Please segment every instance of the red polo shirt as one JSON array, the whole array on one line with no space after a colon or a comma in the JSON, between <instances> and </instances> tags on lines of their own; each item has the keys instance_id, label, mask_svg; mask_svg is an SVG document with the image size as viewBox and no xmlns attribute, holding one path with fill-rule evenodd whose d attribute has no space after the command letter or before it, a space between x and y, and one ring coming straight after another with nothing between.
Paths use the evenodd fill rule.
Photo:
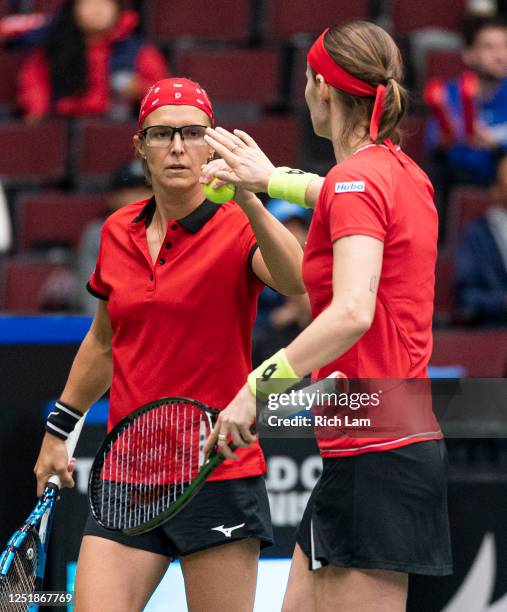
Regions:
<instances>
[{"instance_id":1,"label":"red polo shirt","mask_svg":"<svg viewBox=\"0 0 507 612\"><path fill-rule=\"evenodd\" d=\"M164 396L192 397L218 409L224 409L244 383L251 368L251 333L256 314L258 296L263 286L251 269L251 260L256 247L255 237L245 214L237 204L231 201L219 206L206 201L185 218L170 222L157 260L154 265L148 250L146 227L156 210L153 199L126 205L108 218L103 226L99 256L88 286L92 294L106 301L112 329L113 378L110 393L109 429L126 415L143 404ZM238 450L239 460L226 462L211 478L219 480L258 475L265 472L265 462L259 444Z\"/></svg>"},{"instance_id":2,"label":"red polo shirt","mask_svg":"<svg viewBox=\"0 0 507 612\"><path fill-rule=\"evenodd\" d=\"M354 235L370 236L384 242L382 271L378 289L374 319L370 328L353 347L338 359L314 373L314 377L324 377L336 370L344 372L349 378L387 379L427 378L427 366L432 350L432 323L434 292L434 275L437 250L438 219L433 200L433 188L425 173L407 156L399 150L395 154L385 145L367 145L330 170L327 176L316 205L304 253L303 276L309 295L314 319L330 305L332 293L333 242L343 237ZM388 450L426 439L442 438L441 431L431 410L419 421L425 425L397 438L349 437L345 435L319 440L322 456L329 457L353 455L364 452Z\"/></svg>"}]
</instances>

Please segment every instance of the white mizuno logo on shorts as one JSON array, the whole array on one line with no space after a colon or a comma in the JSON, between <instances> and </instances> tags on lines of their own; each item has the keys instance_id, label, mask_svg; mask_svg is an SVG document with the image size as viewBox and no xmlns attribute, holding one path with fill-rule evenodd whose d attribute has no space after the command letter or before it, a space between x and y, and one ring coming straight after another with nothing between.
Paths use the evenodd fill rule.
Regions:
<instances>
[{"instance_id":1,"label":"white mizuno logo on shorts","mask_svg":"<svg viewBox=\"0 0 507 612\"><path fill-rule=\"evenodd\" d=\"M233 531L245 526L246 523L242 523L231 527L225 528L223 524L220 526L215 527L210 529L213 530L218 531L224 534L226 538L231 538L232 532Z\"/></svg>"},{"instance_id":2,"label":"white mizuno logo on shorts","mask_svg":"<svg viewBox=\"0 0 507 612\"><path fill-rule=\"evenodd\" d=\"M365 181L349 181L347 182L339 182L335 184L335 193L363 192L365 191Z\"/></svg>"}]
</instances>

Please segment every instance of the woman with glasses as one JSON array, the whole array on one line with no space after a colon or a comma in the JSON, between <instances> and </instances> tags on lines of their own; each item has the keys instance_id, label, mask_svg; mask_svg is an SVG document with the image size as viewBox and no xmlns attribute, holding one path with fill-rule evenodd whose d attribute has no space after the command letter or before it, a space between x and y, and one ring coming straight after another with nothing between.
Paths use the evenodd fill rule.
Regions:
<instances>
[{"instance_id":1,"label":"woman with glasses","mask_svg":"<svg viewBox=\"0 0 507 612\"><path fill-rule=\"evenodd\" d=\"M234 200L219 206L205 199L199 180L201 167L215 154L204 138L206 128L214 124L212 105L205 91L196 83L179 77L156 82L141 103L138 132L134 136L134 143L154 192L151 199L127 205L107 218L102 231L99 257L87 288L100 300L92 326L81 346L60 399L49 422L36 468L39 492L50 473L58 473L66 486L73 485L63 439L73 427L73 421L110 388L109 430L128 413L151 400L166 396L190 397L219 408L228 405L251 368L251 334L258 296L265 283L288 295L304 291L300 275L302 249L290 232L265 210L258 197L240 188ZM86 524L77 568L75 610L79 612L102 610L142 610L173 558L180 558L190 610L227 610L246 611L253 609L259 549L272 543L269 507L264 481L265 463L259 444L250 436L251 447L237 451L238 461L226 461L187 509L167 524L141 536L124 536L102 529L91 516Z\"/></svg>"},{"instance_id":2,"label":"woman with glasses","mask_svg":"<svg viewBox=\"0 0 507 612\"><path fill-rule=\"evenodd\" d=\"M432 348L432 322L438 221L433 199L433 188L425 173L399 148L397 127L406 110L407 94L402 85L402 60L393 39L377 25L364 21L343 23L324 31L309 50L305 95L315 134L332 142L336 161L325 179L285 168L274 169L255 143L243 133L209 129L206 140L228 163L228 168L217 162L204 169L205 181L214 176L256 192L261 191L315 208L305 248L303 274L312 307L313 321L295 340L252 372L234 400L220 415L208 447L217 442L229 457L228 435L238 444L249 444L248 429L255 415L255 392L265 392L264 380L280 391L286 385L276 374L283 370L285 379L308 375L322 378L337 370L362 383L368 417L357 427L346 427L353 411L345 409L337 414L343 421L315 429L324 468L299 525L283 611L400 612L406 608L408 574L445 575L452 572L447 505L445 442L431 407L427 368Z\"/></svg>"}]
</instances>

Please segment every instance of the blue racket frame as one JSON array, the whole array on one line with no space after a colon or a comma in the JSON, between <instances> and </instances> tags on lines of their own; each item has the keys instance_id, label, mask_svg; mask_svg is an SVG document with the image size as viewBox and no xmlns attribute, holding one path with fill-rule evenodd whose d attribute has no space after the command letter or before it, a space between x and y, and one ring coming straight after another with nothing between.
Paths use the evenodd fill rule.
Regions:
<instances>
[{"instance_id":1,"label":"blue racket frame","mask_svg":"<svg viewBox=\"0 0 507 612\"><path fill-rule=\"evenodd\" d=\"M7 577L14 559L16 552L20 550L30 532L34 533L38 549L37 553L38 557L36 573L35 590L41 590L43 581L47 552L48 541L52 523L53 513L59 490L57 486L53 484L48 484L44 490L34 509L22 526L14 533L7 543L6 547L0 556L0 581ZM39 606L32 604L27 607L29 612L37 612Z\"/></svg>"}]
</instances>

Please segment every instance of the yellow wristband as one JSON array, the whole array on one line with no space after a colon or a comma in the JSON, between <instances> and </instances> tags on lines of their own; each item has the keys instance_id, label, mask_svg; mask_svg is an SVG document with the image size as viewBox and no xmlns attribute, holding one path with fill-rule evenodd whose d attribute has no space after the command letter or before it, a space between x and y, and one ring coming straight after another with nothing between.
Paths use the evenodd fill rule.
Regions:
<instances>
[{"instance_id":1,"label":"yellow wristband","mask_svg":"<svg viewBox=\"0 0 507 612\"><path fill-rule=\"evenodd\" d=\"M268 185L268 195L272 198L276 198L297 204L305 208L309 207L306 203L306 191L311 181L318 176L317 174L309 173L296 169L292 169L288 167L279 167L274 170L270 178Z\"/></svg>"},{"instance_id":2,"label":"yellow wristband","mask_svg":"<svg viewBox=\"0 0 507 612\"><path fill-rule=\"evenodd\" d=\"M270 358L266 360L248 375L248 385L251 392L258 400L263 401L267 400L268 396L273 393L277 394L282 392L296 384L300 379L296 374L288 361L285 353L285 349L281 349Z\"/></svg>"}]
</instances>

